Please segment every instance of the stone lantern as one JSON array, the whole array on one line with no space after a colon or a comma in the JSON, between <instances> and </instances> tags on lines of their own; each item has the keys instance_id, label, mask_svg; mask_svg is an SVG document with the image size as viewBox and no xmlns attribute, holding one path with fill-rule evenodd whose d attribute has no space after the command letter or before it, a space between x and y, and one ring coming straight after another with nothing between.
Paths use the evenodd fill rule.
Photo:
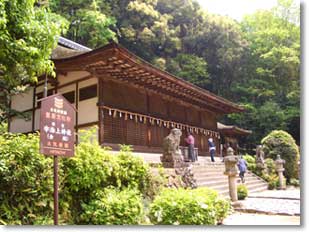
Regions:
<instances>
[{"instance_id":1,"label":"stone lantern","mask_svg":"<svg viewBox=\"0 0 309 232\"><path fill-rule=\"evenodd\" d=\"M285 185L284 180L283 171L285 170L284 168L285 160L281 159L280 155L277 155L277 157L275 161L275 168L278 173L279 179L279 189L285 189Z\"/></svg>"},{"instance_id":2,"label":"stone lantern","mask_svg":"<svg viewBox=\"0 0 309 232\"><path fill-rule=\"evenodd\" d=\"M229 147L227 150L227 155L224 159L225 166L225 170L224 174L228 176L229 188L229 194L232 201L232 202L236 202L238 200L237 193L236 175L238 174L237 164L238 160L237 156L234 155L234 151L233 148Z\"/></svg>"}]
</instances>

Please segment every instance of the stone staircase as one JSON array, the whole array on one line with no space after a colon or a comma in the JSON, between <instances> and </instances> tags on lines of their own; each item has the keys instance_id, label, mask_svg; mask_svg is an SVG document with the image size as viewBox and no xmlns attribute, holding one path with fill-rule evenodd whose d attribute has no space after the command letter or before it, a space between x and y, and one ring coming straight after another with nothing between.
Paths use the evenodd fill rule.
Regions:
<instances>
[{"instance_id":1,"label":"stone staircase","mask_svg":"<svg viewBox=\"0 0 309 232\"><path fill-rule=\"evenodd\" d=\"M211 188L217 190L221 194L225 196L229 196L228 183L228 177L224 173L225 168L224 164L219 157L215 157L215 163L210 162L210 157L198 156L198 161L193 164L193 168L194 176L197 181L198 186L203 186ZM249 194L262 191L267 190L267 183L263 180L254 174L249 171L245 175L245 185L247 186ZM146 162L151 164L151 166L155 167L161 163L160 158L161 154L155 153L137 153L133 153L133 154L144 159ZM237 184L241 184L240 178L237 178Z\"/></svg>"},{"instance_id":2,"label":"stone staircase","mask_svg":"<svg viewBox=\"0 0 309 232\"><path fill-rule=\"evenodd\" d=\"M224 163L218 160L214 163L212 163L206 159L204 161L199 158L199 161L193 165L193 170L194 176L197 181L198 186L203 186L211 188L217 190L221 194L225 196L229 196L228 183L228 177L224 173L225 168ZM267 183L263 180L254 174L249 171L245 175L245 185L247 186L249 194L252 193L267 190ZM237 177L237 184L241 184L241 181L239 177Z\"/></svg>"}]
</instances>

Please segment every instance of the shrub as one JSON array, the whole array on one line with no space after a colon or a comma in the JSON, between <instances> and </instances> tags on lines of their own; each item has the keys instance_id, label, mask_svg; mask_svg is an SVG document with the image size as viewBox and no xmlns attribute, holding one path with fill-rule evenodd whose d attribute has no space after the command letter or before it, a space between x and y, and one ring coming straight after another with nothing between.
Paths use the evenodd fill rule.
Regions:
<instances>
[{"instance_id":1,"label":"shrub","mask_svg":"<svg viewBox=\"0 0 309 232\"><path fill-rule=\"evenodd\" d=\"M293 178L290 180L290 184L296 187L299 187L300 185L300 181L297 179Z\"/></svg>"},{"instance_id":2,"label":"shrub","mask_svg":"<svg viewBox=\"0 0 309 232\"><path fill-rule=\"evenodd\" d=\"M230 208L229 202L219 197L217 192L208 188L186 189L178 188L180 189L164 189L161 194L156 197L150 207L150 212L149 216L152 223L157 224L172 224L176 225L180 224L185 225L215 225L223 220L227 215Z\"/></svg>"},{"instance_id":3,"label":"shrub","mask_svg":"<svg viewBox=\"0 0 309 232\"><path fill-rule=\"evenodd\" d=\"M8 124L5 122L0 122L0 135L6 133L8 130Z\"/></svg>"},{"instance_id":4,"label":"shrub","mask_svg":"<svg viewBox=\"0 0 309 232\"><path fill-rule=\"evenodd\" d=\"M278 187L279 185L279 177L276 175L269 175L267 176L268 188L270 190L272 190Z\"/></svg>"},{"instance_id":5,"label":"shrub","mask_svg":"<svg viewBox=\"0 0 309 232\"><path fill-rule=\"evenodd\" d=\"M242 185L238 185L237 188L237 192L238 200L244 200L248 195L248 190L246 186L247 185L240 184Z\"/></svg>"},{"instance_id":6,"label":"shrub","mask_svg":"<svg viewBox=\"0 0 309 232\"><path fill-rule=\"evenodd\" d=\"M283 159L286 161L285 168L285 175L289 183L291 178L297 178L298 176L298 171L299 151L294 139L291 135L284 131L280 130L274 130L276 131L272 131L269 135L262 139L263 149L266 155L267 156L275 160L278 154Z\"/></svg>"},{"instance_id":7,"label":"shrub","mask_svg":"<svg viewBox=\"0 0 309 232\"><path fill-rule=\"evenodd\" d=\"M274 160L270 158L266 158L265 161L265 165L266 169L265 172L269 175L277 175L277 173L275 167L275 162Z\"/></svg>"},{"instance_id":8,"label":"shrub","mask_svg":"<svg viewBox=\"0 0 309 232\"><path fill-rule=\"evenodd\" d=\"M42 223L47 224L52 224L53 212L53 163L52 158L39 154L39 138L37 134L27 134L29 135L4 133L3 135L0 135L0 224L38 224Z\"/></svg>"},{"instance_id":9,"label":"shrub","mask_svg":"<svg viewBox=\"0 0 309 232\"><path fill-rule=\"evenodd\" d=\"M84 211L89 206L96 204L95 202L99 200L98 195L105 196L118 193L122 195L122 190L134 199L133 192L137 196L143 195L149 197L148 201L156 195L160 190L161 186L161 182L151 175L149 166L139 158L132 155L130 149L124 147L119 155L113 155L105 148L100 147L95 139L89 142L89 140L85 139L76 148L74 157L59 159L59 224L78 224L83 223L86 218L87 212ZM5 133L0 136L0 224L53 224L53 158L39 154L39 138L38 134L31 134L27 135ZM125 223L135 223L132 218ZM106 188L116 188L113 190L105 191ZM85 133L86 137L90 133ZM129 206L132 203L128 201ZM85 218L81 218L83 214ZM115 218L115 223L118 223Z\"/></svg>"},{"instance_id":10,"label":"shrub","mask_svg":"<svg viewBox=\"0 0 309 232\"><path fill-rule=\"evenodd\" d=\"M119 179L118 180L118 186L123 187L138 188L143 195L147 195L148 188L150 187L150 178L151 180L150 168L148 164L144 162L142 158L138 157L132 155L132 149L128 146L121 146L121 149L119 155L115 156L117 164L120 165L116 175Z\"/></svg>"},{"instance_id":11,"label":"shrub","mask_svg":"<svg viewBox=\"0 0 309 232\"><path fill-rule=\"evenodd\" d=\"M256 162L255 157L252 156L248 154L244 155L243 154L243 159L246 161L248 166L247 165L248 170L253 171L251 172L256 173Z\"/></svg>"},{"instance_id":12,"label":"shrub","mask_svg":"<svg viewBox=\"0 0 309 232\"><path fill-rule=\"evenodd\" d=\"M150 168L141 158L133 156L129 147L127 146L122 146L122 149L119 155L111 155L107 148L102 148L96 141L90 142L87 140L83 139L81 143L77 146L75 154L73 158L63 160L66 177L64 181L63 196L69 204L71 219L73 223L77 224L84 223L84 220L80 217L84 210L83 205L89 205L92 201L92 205L97 200L96 193L104 190L104 188L111 187L117 188L120 190L129 188L138 192L145 196L148 194L148 189L151 189L153 183L151 180ZM83 133L87 136L87 133Z\"/></svg>"},{"instance_id":13,"label":"shrub","mask_svg":"<svg viewBox=\"0 0 309 232\"><path fill-rule=\"evenodd\" d=\"M142 220L143 216L143 208L142 199L139 190L125 189L121 190L113 188L107 188L102 191L97 192L90 202L87 204L82 204L83 211L81 215L81 219L80 223L85 224L108 225L115 225L138 224Z\"/></svg>"}]
</instances>

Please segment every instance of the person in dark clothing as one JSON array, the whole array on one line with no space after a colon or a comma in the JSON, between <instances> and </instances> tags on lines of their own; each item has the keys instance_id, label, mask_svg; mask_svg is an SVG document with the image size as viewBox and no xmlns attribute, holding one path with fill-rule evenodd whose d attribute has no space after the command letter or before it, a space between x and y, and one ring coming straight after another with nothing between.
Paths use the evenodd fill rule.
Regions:
<instances>
[{"instance_id":1,"label":"person in dark clothing","mask_svg":"<svg viewBox=\"0 0 309 232\"><path fill-rule=\"evenodd\" d=\"M185 138L186 143L188 144L189 156L190 161L195 162L196 160L196 158L194 152L194 144L195 140L192 134L188 132L187 134L187 138Z\"/></svg>"},{"instance_id":2,"label":"person in dark clothing","mask_svg":"<svg viewBox=\"0 0 309 232\"><path fill-rule=\"evenodd\" d=\"M245 173L247 170L247 162L241 157L243 156L241 156L237 164L239 171L239 176L241 179L242 183L245 183L245 179L244 177Z\"/></svg>"},{"instance_id":3,"label":"person in dark clothing","mask_svg":"<svg viewBox=\"0 0 309 232\"><path fill-rule=\"evenodd\" d=\"M210 155L211 157L211 161L214 162L215 162L214 155L215 157L216 148L215 143L214 143L212 138L209 138L208 141Z\"/></svg>"}]
</instances>

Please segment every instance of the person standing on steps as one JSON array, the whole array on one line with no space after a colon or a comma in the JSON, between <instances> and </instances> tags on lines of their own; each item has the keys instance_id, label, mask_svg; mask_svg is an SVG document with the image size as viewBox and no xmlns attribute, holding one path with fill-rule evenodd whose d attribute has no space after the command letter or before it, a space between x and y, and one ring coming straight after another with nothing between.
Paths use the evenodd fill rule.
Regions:
<instances>
[{"instance_id":1,"label":"person standing on steps","mask_svg":"<svg viewBox=\"0 0 309 232\"><path fill-rule=\"evenodd\" d=\"M216 148L215 143L214 143L212 138L209 138L208 141L210 155L211 157L211 161L214 162L215 162L214 155L215 157Z\"/></svg>"},{"instance_id":2,"label":"person standing on steps","mask_svg":"<svg viewBox=\"0 0 309 232\"><path fill-rule=\"evenodd\" d=\"M245 183L245 179L244 177L245 173L247 170L247 163L243 158L242 156L241 156L237 164L239 171L239 176L241 179L242 183Z\"/></svg>"},{"instance_id":3,"label":"person standing on steps","mask_svg":"<svg viewBox=\"0 0 309 232\"><path fill-rule=\"evenodd\" d=\"M189 158L191 162L195 162L196 160L196 158L194 152L194 144L195 140L193 136L190 132L187 132L187 138L185 138L186 143L188 144L188 148Z\"/></svg>"}]
</instances>

